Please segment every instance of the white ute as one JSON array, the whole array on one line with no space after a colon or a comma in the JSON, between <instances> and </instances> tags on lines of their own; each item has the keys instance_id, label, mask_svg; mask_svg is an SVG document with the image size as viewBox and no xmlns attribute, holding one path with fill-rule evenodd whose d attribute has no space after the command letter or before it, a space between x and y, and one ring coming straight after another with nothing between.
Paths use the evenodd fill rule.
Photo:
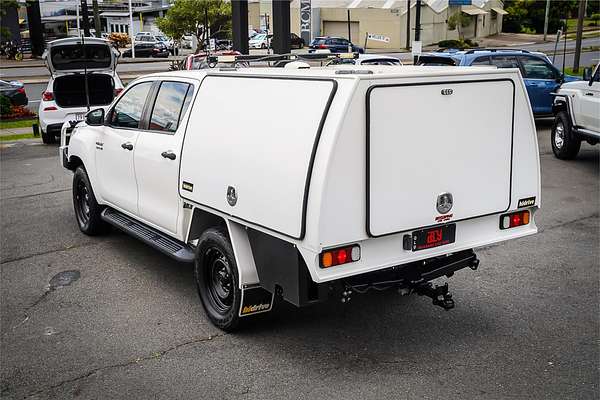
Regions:
<instances>
[{"instance_id":1,"label":"white ute","mask_svg":"<svg viewBox=\"0 0 600 400\"><path fill-rule=\"evenodd\" d=\"M275 296L301 307L335 297L346 303L354 293L390 288L430 296L435 304L449 310L455 305L446 285L432 285L431 280L480 264L472 249L537 233L534 217L540 203L540 172L536 132L527 94L518 70L477 68L353 66L349 67L301 69L251 68L176 72L148 75L132 82L108 110L92 110L73 131L69 143L60 148L63 165L74 172L73 201L79 228L88 235L100 234L111 224L178 260L195 263L195 278L204 308L215 326L232 331L244 317L271 310ZM251 106L259 95L264 113Z\"/></svg>"},{"instance_id":2,"label":"white ute","mask_svg":"<svg viewBox=\"0 0 600 400\"><path fill-rule=\"evenodd\" d=\"M554 94L553 111L555 118L551 133L551 141L553 152L558 159L574 159L579 152L581 143L584 140L593 145L600 143L600 64L598 64L590 76L584 78L584 80L565 83Z\"/></svg>"}]
</instances>

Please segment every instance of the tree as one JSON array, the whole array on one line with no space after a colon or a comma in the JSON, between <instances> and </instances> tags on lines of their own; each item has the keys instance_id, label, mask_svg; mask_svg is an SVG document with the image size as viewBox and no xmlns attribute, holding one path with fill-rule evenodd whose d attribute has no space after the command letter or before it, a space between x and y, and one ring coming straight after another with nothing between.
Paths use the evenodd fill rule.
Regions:
<instances>
[{"instance_id":1,"label":"tree","mask_svg":"<svg viewBox=\"0 0 600 400\"><path fill-rule=\"evenodd\" d=\"M458 33L460 41L464 40L463 33L461 28L468 27L472 21L472 18L468 15L465 14L459 11L454 14L448 18L448 22L447 22L449 30L453 30L458 29Z\"/></svg>"},{"instance_id":2,"label":"tree","mask_svg":"<svg viewBox=\"0 0 600 400\"><path fill-rule=\"evenodd\" d=\"M504 8L509 14L504 16L503 21L503 31L508 32L512 32L543 33L546 1L530 0L504 0ZM554 33L562 27L561 19L567 19L575 16L578 8L578 0L563 0L561 1L552 1L550 5L548 32Z\"/></svg>"},{"instance_id":3,"label":"tree","mask_svg":"<svg viewBox=\"0 0 600 400\"><path fill-rule=\"evenodd\" d=\"M190 34L196 36L199 44L198 48L203 47L208 38L209 30L213 36L218 33L230 32L231 28L231 3L221 0L175 0L172 7L168 10L165 17L157 19L157 26L161 31L175 40L179 40L185 35ZM208 29L205 29L205 23L206 13L208 18Z\"/></svg>"}]
</instances>

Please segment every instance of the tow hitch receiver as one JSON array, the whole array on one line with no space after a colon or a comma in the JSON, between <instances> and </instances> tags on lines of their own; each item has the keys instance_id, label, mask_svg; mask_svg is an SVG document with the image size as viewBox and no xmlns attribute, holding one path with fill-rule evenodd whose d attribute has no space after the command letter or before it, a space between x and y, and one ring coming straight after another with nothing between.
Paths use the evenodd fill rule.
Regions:
<instances>
[{"instance_id":1,"label":"tow hitch receiver","mask_svg":"<svg viewBox=\"0 0 600 400\"><path fill-rule=\"evenodd\" d=\"M448 283L446 283L442 286L435 285L435 287L432 283L428 282L421 284L417 285L413 288L414 292L421 296L426 296L432 298L432 303L443 308L447 311L455 307L454 301L452 298L452 294L449 292Z\"/></svg>"}]
</instances>

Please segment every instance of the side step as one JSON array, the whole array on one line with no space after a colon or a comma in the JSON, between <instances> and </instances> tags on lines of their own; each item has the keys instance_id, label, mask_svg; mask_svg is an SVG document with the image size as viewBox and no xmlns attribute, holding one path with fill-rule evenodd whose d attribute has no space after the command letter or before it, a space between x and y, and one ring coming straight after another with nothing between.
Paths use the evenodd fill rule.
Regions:
<instances>
[{"instance_id":1,"label":"side step","mask_svg":"<svg viewBox=\"0 0 600 400\"><path fill-rule=\"evenodd\" d=\"M110 208L105 208L101 214L101 218L108 223L138 239L178 261L188 263L192 263L195 257L193 249L184 243L171 238L164 234L115 210Z\"/></svg>"}]
</instances>

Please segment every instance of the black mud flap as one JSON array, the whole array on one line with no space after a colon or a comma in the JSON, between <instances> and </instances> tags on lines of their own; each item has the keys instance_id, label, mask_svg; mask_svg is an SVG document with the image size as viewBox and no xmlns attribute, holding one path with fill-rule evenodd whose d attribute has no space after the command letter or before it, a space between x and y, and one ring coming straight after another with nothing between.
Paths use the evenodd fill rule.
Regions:
<instances>
[{"instance_id":1,"label":"black mud flap","mask_svg":"<svg viewBox=\"0 0 600 400\"><path fill-rule=\"evenodd\" d=\"M272 307L273 307L274 295L260 286L253 286L255 287L242 288L242 299L241 297L239 316L242 317L271 311Z\"/></svg>"}]
</instances>

